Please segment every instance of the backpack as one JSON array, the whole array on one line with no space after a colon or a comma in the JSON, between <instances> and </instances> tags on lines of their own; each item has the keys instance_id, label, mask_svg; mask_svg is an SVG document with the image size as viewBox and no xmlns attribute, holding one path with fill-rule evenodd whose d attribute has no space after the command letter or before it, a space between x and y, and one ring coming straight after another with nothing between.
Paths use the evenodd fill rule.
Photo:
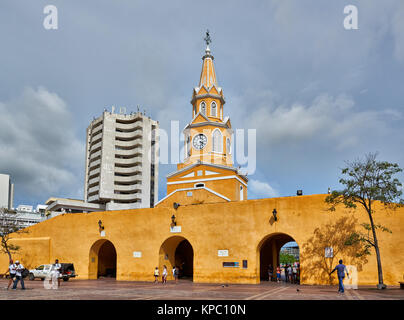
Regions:
<instances>
[{"instance_id":1,"label":"backpack","mask_svg":"<svg viewBox=\"0 0 404 320\"><path fill-rule=\"evenodd\" d=\"M21 273L22 277L25 278L29 275L29 270L25 268Z\"/></svg>"}]
</instances>

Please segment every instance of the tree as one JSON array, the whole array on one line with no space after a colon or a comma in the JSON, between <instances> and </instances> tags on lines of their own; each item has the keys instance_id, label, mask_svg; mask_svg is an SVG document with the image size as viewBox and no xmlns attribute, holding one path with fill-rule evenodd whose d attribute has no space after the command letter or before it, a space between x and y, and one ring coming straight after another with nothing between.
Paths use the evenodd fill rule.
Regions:
<instances>
[{"instance_id":1,"label":"tree","mask_svg":"<svg viewBox=\"0 0 404 320\"><path fill-rule=\"evenodd\" d=\"M5 208L0 208L0 230L1 248L1 252L7 254L10 260L12 259L12 255L20 250L20 246L12 244L10 241L11 240L10 235L13 233L25 233L29 232L23 229L22 223L18 220L18 213L13 210L9 210Z\"/></svg>"},{"instance_id":2,"label":"tree","mask_svg":"<svg viewBox=\"0 0 404 320\"><path fill-rule=\"evenodd\" d=\"M294 256L285 252L280 251L279 258L281 264L291 264L295 262L296 260Z\"/></svg>"},{"instance_id":3,"label":"tree","mask_svg":"<svg viewBox=\"0 0 404 320\"><path fill-rule=\"evenodd\" d=\"M364 161L359 159L352 162L346 162L347 167L342 169L342 173L347 178L342 178L338 181L346 187L340 191L334 191L324 200L330 205L329 210L334 211L337 205L342 204L347 208L357 209L357 205L365 209L370 223L363 223L362 226L366 232L354 232L347 241L350 243L361 242L365 244L365 249L366 253L370 254L369 248L374 248L376 254L378 273L378 288L382 289L386 288L383 282L383 276L379 245L377 235L377 230L392 233L389 229L380 224L376 224L374 218L376 213L375 208L375 201L380 201L386 208L395 209L400 206L404 206L404 200L400 198L402 194L402 185L398 179L392 176L403 171L397 164L383 161L376 161L377 153L370 153L366 155Z\"/></svg>"}]
</instances>

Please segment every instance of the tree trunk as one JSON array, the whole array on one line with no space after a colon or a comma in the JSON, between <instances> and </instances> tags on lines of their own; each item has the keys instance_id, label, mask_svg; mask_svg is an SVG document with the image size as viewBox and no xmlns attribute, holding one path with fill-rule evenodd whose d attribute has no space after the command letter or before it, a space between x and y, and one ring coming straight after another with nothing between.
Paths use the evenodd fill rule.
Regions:
<instances>
[{"instance_id":1,"label":"tree trunk","mask_svg":"<svg viewBox=\"0 0 404 320\"><path fill-rule=\"evenodd\" d=\"M376 237L376 232L372 216L371 212L368 212L371 224L372 232L373 234L374 246L376 254L377 263L378 271L378 279L379 283L378 288L380 289L385 287L384 283L383 282L383 276L381 260L380 254L380 250L378 244L377 235Z\"/></svg>"},{"instance_id":2,"label":"tree trunk","mask_svg":"<svg viewBox=\"0 0 404 320\"><path fill-rule=\"evenodd\" d=\"M2 240L2 246L4 251L8 254L9 260L9 262L12 258L11 253L8 247L7 242L3 237Z\"/></svg>"}]
</instances>

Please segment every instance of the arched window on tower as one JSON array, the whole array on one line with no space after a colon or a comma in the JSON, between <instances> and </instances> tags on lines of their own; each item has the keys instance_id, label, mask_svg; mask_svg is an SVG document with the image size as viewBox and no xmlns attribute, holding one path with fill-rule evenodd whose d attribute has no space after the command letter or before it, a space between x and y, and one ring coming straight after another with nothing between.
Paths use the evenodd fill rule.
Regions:
<instances>
[{"instance_id":1,"label":"arched window on tower","mask_svg":"<svg viewBox=\"0 0 404 320\"><path fill-rule=\"evenodd\" d=\"M213 101L211 104L211 116L213 117L217 117L217 106L216 102Z\"/></svg>"},{"instance_id":2,"label":"arched window on tower","mask_svg":"<svg viewBox=\"0 0 404 320\"><path fill-rule=\"evenodd\" d=\"M219 129L215 129L212 134L212 150L213 152L222 153L223 151L223 139L222 134Z\"/></svg>"},{"instance_id":3,"label":"arched window on tower","mask_svg":"<svg viewBox=\"0 0 404 320\"><path fill-rule=\"evenodd\" d=\"M244 200L243 186L240 186L240 201Z\"/></svg>"},{"instance_id":4,"label":"arched window on tower","mask_svg":"<svg viewBox=\"0 0 404 320\"><path fill-rule=\"evenodd\" d=\"M200 112L204 115L206 115L206 104L203 100L200 104Z\"/></svg>"},{"instance_id":5,"label":"arched window on tower","mask_svg":"<svg viewBox=\"0 0 404 320\"><path fill-rule=\"evenodd\" d=\"M191 151L190 142L191 141L190 136L187 136L186 140L185 149L185 153L186 157L189 157L191 155Z\"/></svg>"}]
</instances>

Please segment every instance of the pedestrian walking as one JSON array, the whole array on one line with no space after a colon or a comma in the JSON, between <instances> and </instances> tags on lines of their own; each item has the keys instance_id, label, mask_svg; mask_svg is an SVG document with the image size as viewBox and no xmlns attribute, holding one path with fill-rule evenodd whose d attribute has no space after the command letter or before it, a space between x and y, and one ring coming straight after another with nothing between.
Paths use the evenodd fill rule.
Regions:
<instances>
[{"instance_id":1,"label":"pedestrian walking","mask_svg":"<svg viewBox=\"0 0 404 320\"><path fill-rule=\"evenodd\" d=\"M167 280L167 274L168 274L166 265L164 265L162 275L162 283L165 284Z\"/></svg>"},{"instance_id":2,"label":"pedestrian walking","mask_svg":"<svg viewBox=\"0 0 404 320\"><path fill-rule=\"evenodd\" d=\"M158 267L156 267L154 271L154 275L155 279L154 283L158 283L159 271Z\"/></svg>"},{"instance_id":3,"label":"pedestrian walking","mask_svg":"<svg viewBox=\"0 0 404 320\"><path fill-rule=\"evenodd\" d=\"M21 283L21 289L24 290L25 290L25 287L23 278L22 273L24 269L25 269L23 265L17 260L15 263L16 269L16 276L14 281L13 288L12 289L16 290L18 282L19 280Z\"/></svg>"},{"instance_id":4,"label":"pedestrian walking","mask_svg":"<svg viewBox=\"0 0 404 320\"><path fill-rule=\"evenodd\" d=\"M272 281L273 273L273 268L271 264L268 266L268 281Z\"/></svg>"},{"instance_id":5,"label":"pedestrian walking","mask_svg":"<svg viewBox=\"0 0 404 320\"><path fill-rule=\"evenodd\" d=\"M178 281L178 274L179 270L178 267L174 266L173 269L173 276L176 284Z\"/></svg>"},{"instance_id":6,"label":"pedestrian walking","mask_svg":"<svg viewBox=\"0 0 404 320\"><path fill-rule=\"evenodd\" d=\"M292 269L291 265L288 265L287 270L289 278L290 283L293 283L293 276Z\"/></svg>"},{"instance_id":7,"label":"pedestrian walking","mask_svg":"<svg viewBox=\"0 0 404 320\"><path fill-rule=\"evenodd\" d=\"M286 263L284 267L285 277L285 282L288 282L288 277L289 279L288 274L288 266Z\"/></svg>"},{"instance_id":8,"label":"pedestrian walking","mask_svg":"<svg viewBox=\"0 0 404 320\"><path fill-rule=\"evenodd\" d=\"M349 274L347 270L345 265L343 263L343 259L339 260L339 264L330 272L330 275L335 271L337 270L338 282L339 280L339 286L338 293L344 293L343 279L345 278L345 271L349 279Z\"/></svg>"},{"instance_id":9,"label":"pedestrian walking","mask_svg":"<svg viewBox=\"0 0 404 320\"><path fill-rule=\"evenodd\" d=\"M297 264L295 263L292 269L293 275L293 283L295 283L296 285L297 281Z\"/></svg>"},{"instance_id":10,"label":"pedestrian walking","mask_svg":"<svg viewBox=\"0 0 404 320\"><path fill-rule=\"evenodd\" d=\"M300 284L300 263L298 263L297 266L297 283Z\"/></svg>"},{"instance_id":11,"label":"pedestrian walking","mask_svg":"<svg viewBox=\"0 0 404 320\"><path fill-rule=\"evenodd\" d=\"M281 280L281 269L279 265L278 264L276 272L277 274L277 282L279 283Z\"/></svg>"},{"instance_id":12,"label":"pedestrian walking","mask_svg":"<svg viewBox=\"0 0 404 320\"><path fill-rule=\"evenodd\" d=\"M4 274L4 277L8 272L10 277L8 284L9 285L5 288L8 290L15 279L16 277L16 266L13 261L14 260L10 259L9 264L9 266L7 270Z\"/></svg>"}]
</instances>

